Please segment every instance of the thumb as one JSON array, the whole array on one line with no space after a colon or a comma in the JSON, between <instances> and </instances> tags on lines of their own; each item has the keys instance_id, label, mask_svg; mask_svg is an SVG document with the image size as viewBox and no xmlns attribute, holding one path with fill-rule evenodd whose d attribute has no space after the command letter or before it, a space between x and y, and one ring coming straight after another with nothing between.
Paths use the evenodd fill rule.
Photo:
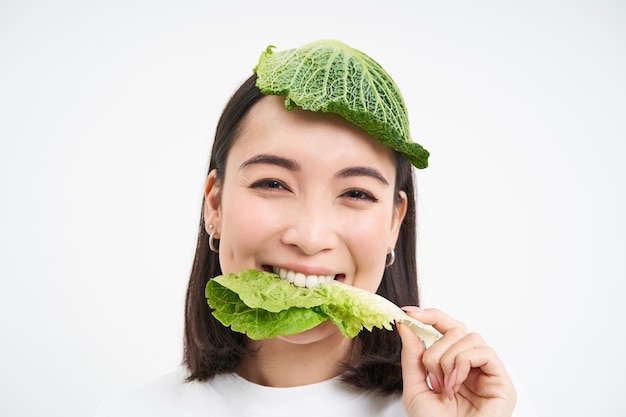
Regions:
<instances>
[{"instance_id":1,"label":"thumb","mask_svg":"<svg viewBox=\"0 0 626 417\"><path fill-rule=\"evenodd\" d=\"M422 361L425 350L422 340L411 330L405 325L398 323L396 327L401 338L402 342L402 350L401 355L403 383L405 393L413 391L415 395L430 391L427 381L427 373Z\"/></svg>"}]
</instances>

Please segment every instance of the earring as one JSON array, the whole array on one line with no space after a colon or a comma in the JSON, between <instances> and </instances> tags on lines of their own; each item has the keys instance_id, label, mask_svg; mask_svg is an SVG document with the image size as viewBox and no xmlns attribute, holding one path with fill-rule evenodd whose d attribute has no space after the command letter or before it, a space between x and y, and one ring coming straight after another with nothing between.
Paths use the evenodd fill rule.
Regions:
<instances>
[{"instance_id":1,"label":"earring","mask_svg":"<svg viewBox=\"0 0 626 417\"><path fill-rule=\"evenodd\" d=\"M219 253L219 248L216 248L215 244L214 233L213 228L215 227L211 224L209 224L209 230L210 230L209 234L208 245L211 251L216 252L214 253Z\"/></svg>"},{"instance_id":2,"label":"earring","mask_svg":"<svg viewBox=\"0 0 626 417\"><path fill-rule=\"evenodd\" d=\"M387 255L386 260L385 267L388 267L392 265L395 261L395 251L392 247L391 250Z\"/></svg>"}]
</instances>

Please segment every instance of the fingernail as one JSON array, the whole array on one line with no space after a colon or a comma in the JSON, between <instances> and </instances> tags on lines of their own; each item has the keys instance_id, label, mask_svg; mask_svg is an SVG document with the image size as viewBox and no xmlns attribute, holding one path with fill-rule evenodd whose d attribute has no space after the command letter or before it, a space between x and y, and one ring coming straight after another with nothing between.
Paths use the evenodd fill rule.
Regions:
<instances>
[{"instance_id":1,"label":"fingernail","mask_svg":"<svg viewBox=\"0 0 626 417\"><path fill-rule=\"evenodd\" d=\"M456 385L457 373L458 373L456 368L453 370L445 383L445 387L447 395L450 400L454 400L454 386Z\"/></svg>"},{"instance_id":2,"label":"fingernail","mask_svg":"<svg viewBox=\"0 0 626 417\"><path fill-rule=\"evenodd\" d=\"M441 385L438 379L434 374L430 373L428 376L433 392L440 394L441 392Z\"/></svg>"},{"instance_id":3,"label":"fingernail","mask_svg":"<svg viewBox=\"0 0 626 417\"><path fill-rule=\"evenodd\" d=\"M404 306L400 308L406 312L423 312L424 310L423 308L416 306Z\"/></svg>"}]
</instances>

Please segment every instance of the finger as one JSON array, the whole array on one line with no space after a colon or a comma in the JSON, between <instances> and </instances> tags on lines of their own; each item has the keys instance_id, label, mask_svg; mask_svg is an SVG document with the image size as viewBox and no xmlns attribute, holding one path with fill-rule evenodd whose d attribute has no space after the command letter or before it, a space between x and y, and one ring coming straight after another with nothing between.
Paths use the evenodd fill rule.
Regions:
<instances>
[{"instance_id":1,"label":"finger","mask_svg":"<svg viewBox=\"0 0 626 417\"><path fill-rule=\"evenodd\" d=\"M458 360L462 352L469 351L476 348L487 346L482 337L477 333L469 333L461 338L446 346L446 350L442 354L440 360L440 365L445 375L450 375L455 368L458 368Z\"/></svg>"},{"instance_id":2,"label":"finger","mask_svg":"<svg viewBox=\"0 0 626 417\"><path fill-rule=\"evenodd\" d=\"M481 336L475 333L470 333L448 346L441 356L439 362L443 375L443 388L448 397L452 399L454 394L465 381L472 368L472 361L471 354L481 348L487 348Z\"/></svg>"},{"instance_id":3,"label":"finger","mask_svg":"<svg viewBox=\"0 0 626 417\"><path fill-rule=\"evenodd\" d=\"M420 309L412 309L409 307L405 307L405 312L412 317L417 319L425 324L431 325L443 334L444 334L454 329L465 329L465 325L461 322L434 308Z\"/></svg>"},{"instance_id":4,"label":"finger","mask_svg":"<svg viewBox=\"0 0 626 417\"><path fill-rule=\"evenodd\" d=\"M417 335L405 325L398 323L397 328L399 334L402 340L402 345L401 358L403 382L405 389L416 390L417 394L431 390L428 386L426 369L421 361L425 351L422 341Z\"/></svg>"},{"instance_id":5,"label":"finger","mask_svg":"<svg viewBox=\"0 0 626 417\"><path fill-rule=\"evenodd\" d=\"M509 378L505 367L502 362L493 349L489 346L479 346L460 352L455 359L455 368L457 371L456 387L460 386L466 381L472 370L478 368L484 376L489 377L501 378L508 380Z\"/></svg>"},{"instance_id":6,"label":"finger","mask_svg":"<svg viewBox=\"0 0 626 417\"><path fill-rule=\"evenodd\" d=\"M449 397L453 397L456 392L464 393L465 396L472 395L485 398L499 398L509 401L514 401L516 396L514 387L503 364L493 348L486 346L480 346L460 352L456 358L456 368L452 371L451 378L447 381L448 385L445 388L445 392Z\"/></svg>"},{"instance_id":7,"label":"finger","mask_svg":"<svg viewBox=\"0 0 626 417\"><path fill-rule=\"evenodd\" d=\"M448 398L454 399L456 392L476 405L480 404L484 399L492 404L497 404L510 411L493 414L497 415L510 415L516 400L516 393L512 382L503 364L493 348L484 344L477 346L473 346L478 338L470 335L456 345L453 350L460 346L468 348L458 352L454 357L454 368L445 382L444 391Z\"/></svg>"},{"instance_id":8,"label":"finger","mask_svg":"<svg viewBox=\"0 0 626 417\"><path fill-rule=\"evenodd\" d=\"M429 375L433 389L437 384L442 389L448 380L453 367L445 369L442 366L442 358L446 352L467 334L465 325L436 309L431 309L423 310L406 308L406 313L426 324L431 324L444 335L437 341L424 353L422 361Z\"/></svg>"}]
</instances>

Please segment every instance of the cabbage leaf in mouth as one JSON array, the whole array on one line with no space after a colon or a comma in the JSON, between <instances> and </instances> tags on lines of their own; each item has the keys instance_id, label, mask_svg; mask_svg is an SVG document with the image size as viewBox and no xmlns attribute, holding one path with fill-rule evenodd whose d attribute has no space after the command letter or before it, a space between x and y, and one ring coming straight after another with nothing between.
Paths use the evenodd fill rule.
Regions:
<instances>
[{"instance_id":1,"label":"cabbage leaf in mouth","mask_svg":"<svg viewBox=\"0 0 626 417\"><path fill-rule=\"evenodd\" d=\"M254 270L247 270L237 274L224 274L209 280L206 286L205 294L209 305L213 310L212 314L225 326L256 340L301 333L314 327L330 319L346 337L353 338L363 329L370 331L375 327L392 331L392 324L398 322L406 323L425 343L433 343L440 335L435 329L412 318L392 302L374 293L335 281L318 285L313 288L297 287L273 273Z\"/></svg>"}]
</instances>

